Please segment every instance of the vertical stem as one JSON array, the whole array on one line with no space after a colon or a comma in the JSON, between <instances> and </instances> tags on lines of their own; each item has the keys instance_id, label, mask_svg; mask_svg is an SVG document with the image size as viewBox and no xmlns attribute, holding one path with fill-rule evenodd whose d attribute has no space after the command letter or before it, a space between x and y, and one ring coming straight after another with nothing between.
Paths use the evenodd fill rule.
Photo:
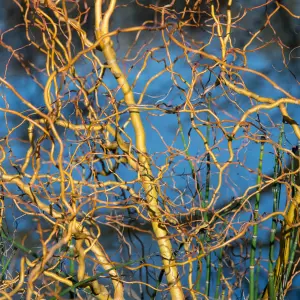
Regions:
<instances>
[{"instance_id":1,"label":"vertical stem","mask_svg":"<svg viewBox=\"0 0 300 300\"><path fill-rule=\"evenodd\" d=\"M258 226L256 223L253 227L253 234L251 243L250 260L250 285L249 289L250 295L250 300L253 300L257 299L256 289L255 282L255 260L257 244ZM258 166L258 170L257 183L260 187L261 182L262 166L264 151L264 142L261 142L260 153L259 161ZM258 220L259 214L260 192L260 188L259 186L257 194L256 192L256 198L254 210L254 219L255 223Z\"/></svg>"},{"instance_id":2,"label":"vertical stem","mask_svg":"<svg viewBox=\"0 0 300 300\"><path fill-rule=\"evenodd\" d=\"M195 179L197 182L197 188L198 186L198 181L196 175L196 174L193 163L192 162L189 158L189 153L187 144L185 138L182 125L180 118L180 116L178 112L177 115L178 126L182 141L184 147L184 151L187 156L188 161L191 169L192 170L192 174Z\"/></svg>"},{"instance_id":3,"label":"vertical stem","mask_svg":"<svg viewBox=\"0 0 300 300\"><path fill-rule=\"evenodd\" d=\"M225 293L226 291L224 287L222 290L222 294L221 299L224 300L225 300Z\"/></svg>"},{"instance_id":4,"label":"vertical stem","mask_svg":"<svg viewBox=\"0 0 300 300\"><path fill-rule=\"evenodd\" d=\"M285 212L285 221L282 227L281 231L280 248L279 253L274 270L274 276L275 296L282 296L284 291L284 281L286 278L286 272L291 259L295 254L291 253L294 249L293 243L295 243L295 239L293 239L292 232L293 227L289 224L293 224L298 216L298 209L300 205L300 194L298 190L299 188L299 179L295 184L296 186L295 193L293 196L291 201L287 201ZM268 289L265 289L263 296L263 299L269 299ZM298 169L299 155L296 161Z\"/></svg>"},{"instance_id":5,"label":"vertical stem","mask_svg":"<svg viewBox=\"0 0 300 300\"><path fill-rule=\"evenodd\" d=\"M292 231L290 254L290 255L287 268L286 273L284 277L284 283L283 281L284 289L289 278L291 270L293 265L295 253L297 248L299 237L299 229L297 228L293 228ZM298 159L292 159L292 165L291 167L294 173L299 167L299 163ZM297 186L299 186L299 170L296 174L292 175L292 182ZM298 141L298 143L297 147L294 147L292 151L295 152L293 153L299 157L300 157L300 141ZM297 192L296 188L294 186L293 189L293 198Z\"/></svg>"},{"instance_id":6,"label":"vertical stem","mask_svg":"<svg viewBox=\"0 0 300 300\"><path fill-rule=\"evenodd\" d=\"M223 265L222 261L223 255L223 248L221 248L218 257L218 266L217 275L216 288L215 295L214 299L217 300L219 299L219 294L221 282L221 277L223 269Z\"/></svg>"},{"instance_id":7,"label":"vertical stem","mask_svg":"<svg viewBox=\"0 0 300 300\"><path fill-rule=\"evenodd\" d=\"M258 298L258 293L259 279L260 277L259 276L261 264L260 265L260 260L258 260L257 265L255 279L255 293L254 293ZM262 255L262 247L260 247L259 250L259 257L263 256Z\"/></svg>"},{"instance_id":8,"label":"vertical stem","mask_svg":"<svg viewBox=\"0 0 300 300\"><path fill-rule=\"evenodd\" d=\"M72 239L69 246L69 255L71 259L70 260L70 275L72 279L74 278L75 274L75 265L74 260L75 252L75 248L73 239ZM70 292L70 297L71 299L75 299L76 297L75 293L71 291Z\"/></svg>"},{"instance_id":9,"label":"vertical stem","mask_svg":"<svg viewBox=\"0 0 300 300\"><path fill-rule=\"evenodd\" d=\"M298 245L299 237L299 230L300 229L297 228L293 229L293 235L291 247L290 253L290 257L289 259L287 268L286 273L284 277L284 283L283 281L284 288L285 288L290 276L290 273L292 269L294 263L294 259L296 251Z\"/></svg>"},{"instance_id":10,"label":"vertical stem","mask_svg":"<svg viewBox=\"0 0 300 300\"><path fill-rule=\"evenodd\" d=\"M179 114L177 114L177 119L180 133L184 147L184 151L187 156L188 157L189 157L189 153L187 144L185 138ZM202 265L201 260L198 260L197 268L197 272L196 279L194 284L197 291L200 291L200 286L202 269L201 267ZM194 166L191 160L189 159L188 158L189 163L192 173L192 175L196 183L197 192L200 193L200 185ZM198 218L198 210L196 213L196 218ZM205 291L207 288L207 284L206 282L206 286ZM207 222L207 218L206 217L205 222ZM200 251L202 250L199 247Z\"/></svg>"},{"instance_id":11,"label":"vertical stem","mask_svg":"<svg viewBox=\"0 0 300 300\"><path fill-rule=\"evenodd\" d=\"M209 203L210 191L210 182L211 168L210 161L211 161L209 152L208 154L207 152L207 162L206 167L207 165L206 175L205 194L205 198L203 208L207 207ZM206 257L206 275L205 294L208 298L209 296L210 286L211 266L211 253L209 253ZM210 133L211 128L210 123L210 114L208 114L207 117L206 138L209 147ZM209 221L207 211L205 211L204 214L204 221L207 222ZM211 102L209 98L208 105L209 110L210 108L210 104ZM206 237L206 241L209 245L209 237Z\"/></svg>"},{"instance_id":12,"label":"vertical stem","mask_svg":"<svg viewBox=\"0 0 300 300\"><path fill-rule=\"evenodd\" d=\"M269 284L268 285L269 295L271 299L275 299L274 280L274 260L275 236L277 228L277 217L273 217L272 220L271 232L270 237L269 257L268 272L268 280ZM273 196L273 212L277 212L279 205L280 193L281 189L281 185L276 181L276 182L272 188ZM282 156L282 151L278 151L278 153L276 153L274 169L274 178L275 180L278 176L280 168L280 164ZM278 144L281 145L284 131L284 124L282 124L281 127Z\"/></svg>"}]
</instances>

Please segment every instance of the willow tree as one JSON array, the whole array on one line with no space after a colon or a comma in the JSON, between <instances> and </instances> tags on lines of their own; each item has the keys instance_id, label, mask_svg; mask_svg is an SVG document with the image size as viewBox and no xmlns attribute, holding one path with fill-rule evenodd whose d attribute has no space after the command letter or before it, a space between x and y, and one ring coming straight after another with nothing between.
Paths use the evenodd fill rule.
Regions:
<instances>
[{"instance_id":1,"label":"willow tree","mask_svg":"<svg viewBox=\"0 0 300 300\"><path fill-rule=\"evenodd\" d=\"M300 103L292 89L298 85L296 22L296 2L266 1L133 1L15 0L3 3L8 12L0 40L2 60L1 85L1 179L1 299L25 298L30 299L151 299L210 299L244 297L269 299L284 298L297 281L298 267L299 186L298 181L299 163L298 142L300 134L296 113Z\"/></svg>"}]
</instances>

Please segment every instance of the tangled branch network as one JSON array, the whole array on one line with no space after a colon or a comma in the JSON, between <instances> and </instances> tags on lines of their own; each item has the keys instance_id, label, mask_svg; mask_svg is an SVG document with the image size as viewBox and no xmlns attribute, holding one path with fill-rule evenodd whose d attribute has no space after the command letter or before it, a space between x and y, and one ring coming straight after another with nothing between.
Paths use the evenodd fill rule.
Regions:
<instances>
[{"instance_id":1,"label":"tangled branch network","mask_svg":"<svg viewBox=\"0 0 300 300\"><path fill-rule=\"evenodd\" d=\"M0 299L283 299L287 296L297 298L299 282L299 151L300 129L298 87L298 20L300 16L297 1L189 0L182 1L114 0L12 0L2 3L0 30L1 71L0 78L0 119L0 190L1 258Z\"/></svg>"}]
</instances>

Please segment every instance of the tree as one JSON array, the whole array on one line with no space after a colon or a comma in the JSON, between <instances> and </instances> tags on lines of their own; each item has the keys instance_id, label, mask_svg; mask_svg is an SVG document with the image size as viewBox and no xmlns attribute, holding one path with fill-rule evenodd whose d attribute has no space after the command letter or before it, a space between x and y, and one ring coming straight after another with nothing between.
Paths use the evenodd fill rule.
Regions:
<instances>
[{"instance_id":1,"label":"tree","mask_svg":"<svg viewBox=\"0 0 300 300\"><path fill-rule=\"evenodd\" d=\"M84 299L91 297L98 299L217 299L221 298L282 299L297 284L298 266L299 184L298 180L300 131L297 121L298 99L294 90L298 83L297 56L298 38L294 32L297 2L267 1L131 1L15 0L5 4L8 18L0 40L2 54L5 60L0 78L2 102L0 108L2 120L1 169L2 278L0 291L3 298L22 297L28 299Z\"/></svg>"}]
</instances>

